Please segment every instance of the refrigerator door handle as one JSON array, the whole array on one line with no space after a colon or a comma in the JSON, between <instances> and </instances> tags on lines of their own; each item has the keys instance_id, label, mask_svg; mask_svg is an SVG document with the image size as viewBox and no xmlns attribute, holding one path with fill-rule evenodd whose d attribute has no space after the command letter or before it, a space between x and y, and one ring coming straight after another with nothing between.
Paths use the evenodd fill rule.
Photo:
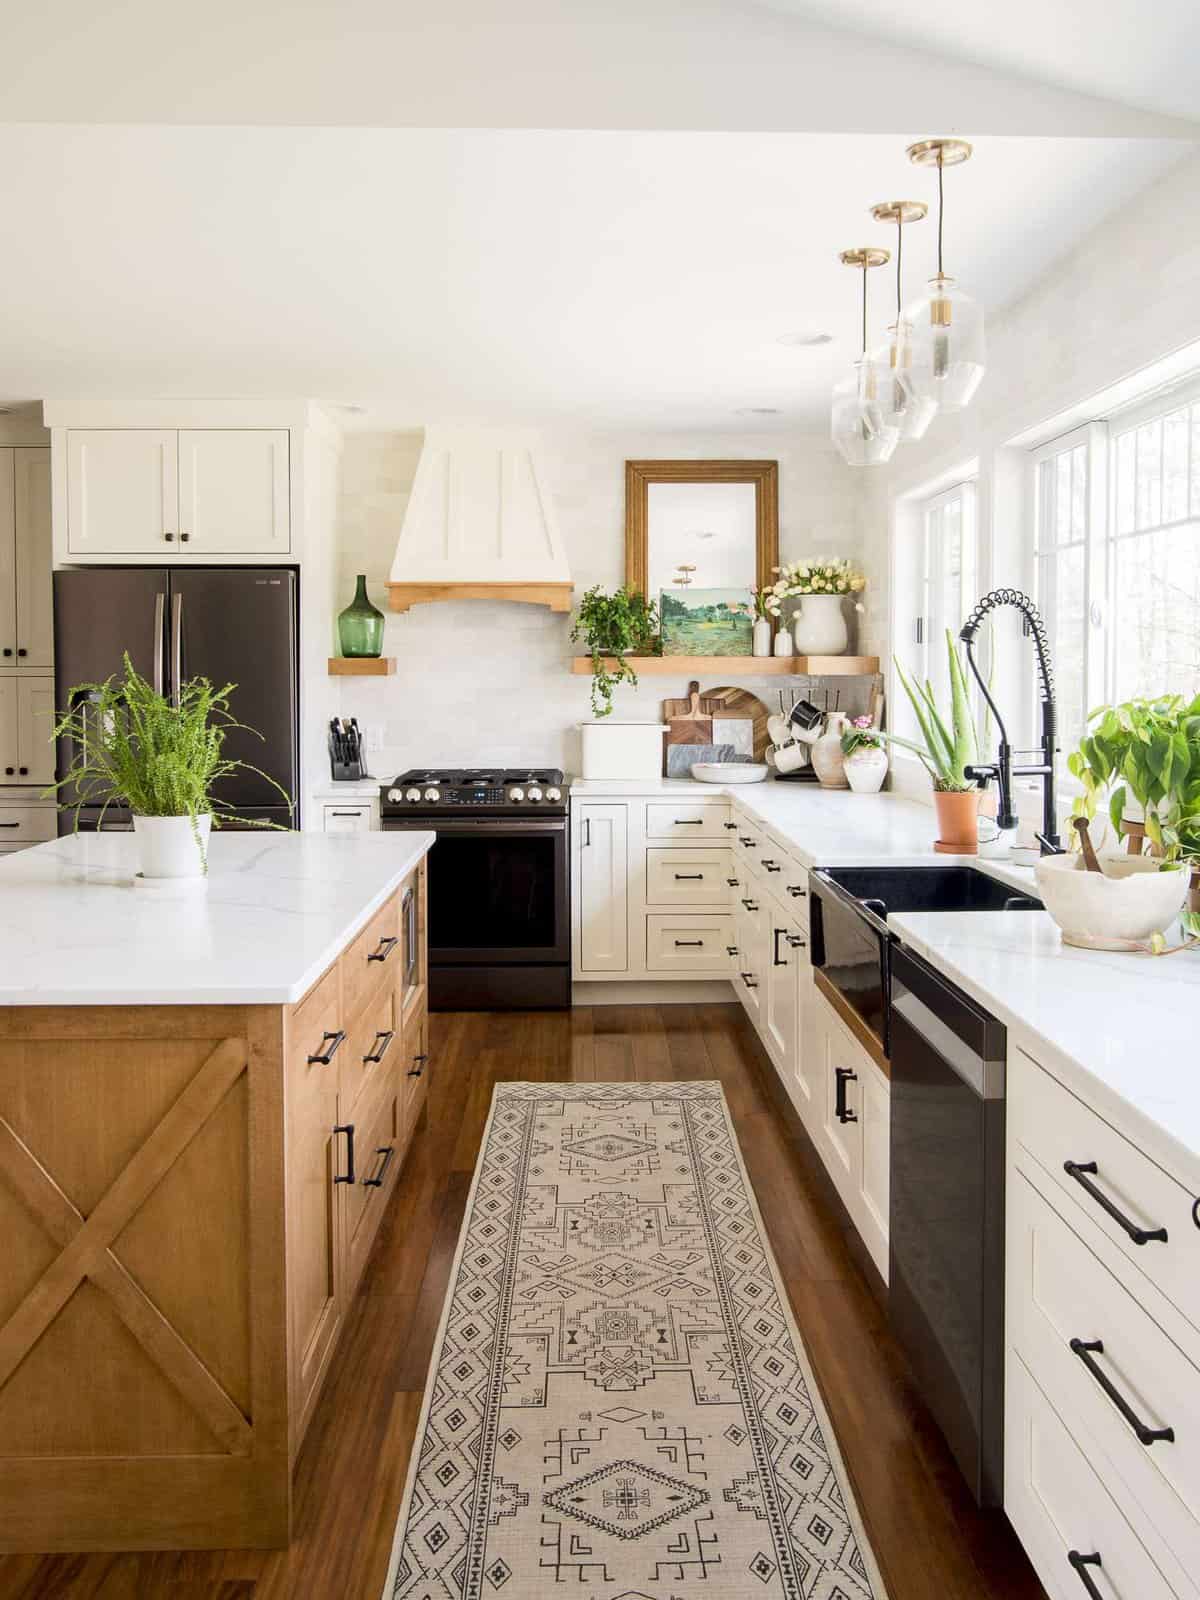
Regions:
<instances>
[{"instance_id":1,"label":"refrigerator door handle","mask_svg":"<svg viewBox=\"0 0 1200 1600\"><path fill-rule=\"evenodd\" d=\"M153 661L153 685L156 692L161 695L164 691L164 643L165 595L160 592L155 598Z\"/></svg>"},{"instance_id":2,"label":"refrigerator door handle","mask_svg":"<svg viewBox=\"0 0 1200 1600\"><path fill-rule=\"evenodd\" d=\"M171 644L171 700L174 707L178 708L180 704L182 676L182 627L183 595L177 592L172 597Z\"/></svg>"}]
</instances>

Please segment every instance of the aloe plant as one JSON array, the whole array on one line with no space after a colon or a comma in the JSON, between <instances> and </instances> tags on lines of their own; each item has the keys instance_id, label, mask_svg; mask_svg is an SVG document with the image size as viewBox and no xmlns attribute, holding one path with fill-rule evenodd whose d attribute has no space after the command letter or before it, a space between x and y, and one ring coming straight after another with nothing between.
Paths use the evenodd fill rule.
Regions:
<instances>
[{"instance_id":1,"label":"aloe plant","mask_svg":"<svg viewBox=\"0 0 1200 1600\"><path fill-rule=\"evenodd\" d=\"M913 709L922 736L923 744L892 733L880 731L879 736L916 754L929 773L936 791L949 793L973 791L979 785L966 771L978 760L978 738L971 710L964 668L952 632L947 628L946 637L951 699L949 720L941 714L931 682L914 683L897 660L896 669Z\"/></svg>"}]
</instances>

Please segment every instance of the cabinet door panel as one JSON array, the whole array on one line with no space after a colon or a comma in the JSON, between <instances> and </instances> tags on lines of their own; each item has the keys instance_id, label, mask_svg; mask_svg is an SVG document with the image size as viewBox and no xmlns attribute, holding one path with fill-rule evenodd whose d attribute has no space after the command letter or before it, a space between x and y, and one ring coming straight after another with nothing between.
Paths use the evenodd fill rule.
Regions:
<instances>
[{"instance_id":1,"label":"cabinet door panel","mask_svg":"<svg viewBox=\"0 0 1200 1600\"><path fill-rule=\"evenodd\" d=\"M193 556L237 553L279 555L290 552L289 437L287 430L182 430L179 435L179 476L180 536L184 552Z\"/></svg>"},{"instance_id":2,"label":"cabinet door panel","mask_svg":"<svg viewBox=\"0 0 1200 1600\"><path fill-rule=\"evenodd\" d=\"M20 782L17 772L18 760L18 679L0 677L0 781L10 784Z\"/></svg>"},{"instance_id":3,"label":"cabinet door panel","mask_svg":"<svg viewBox=\"0 0 1200 1600\"><path fill-rule=\"evenodd\" d=\"M49 668L53 666L53 646L50 505L50 451L44 448L24 447L14 449L14 516L16 567L16 627L17 665L26 667ZM4 582L0 576L0 592Z\"/></svg>"},{"instance_id":4,"label":"cabinet door panel","mask_svg":"<svg viewBox=\"0 0 1200 1600\"><path fill-rule=\"evenodd\" d=\"M796 972L798 959L805 953L790 941L805 937L790 915L772 900L769 904L769 941L766 957L765 1043L780 1072L791 1075L794 1069L798 992Z\"/></svg>"},{"instance_id":5,"label":"cabinet door panel","mask_svg":"<svg viewBox=\"0 0 1200 1600\"><path fill-rule=\"evenodd\" d=\"M18 776L27 784L50 784L55 777L55 754L52 733L54 722L54 679L22 678L17 681L17 742Z\"/></svg>"},{"instance_id":6,"label":"cabinet door panel","mask_svg":"<svg viewBox=\"0 0 1200 1600\"><path fill-rule=\"evenodd\" d=\"M17 639L16 606L17 574L14 511L14 449L0 447L0 666L8 667L17 665Z\"/></svg>"},{"instance_id":7,"label":"cabinet door panel","mask_svg":"<svg viewBox=\"0 0 1200 1600\"><path fill-rule=\"evenodd\" d=\"M796 949L796 1045L793 1063L794 1098L806 1127L814 1137L819 1120L817 1090L820 1074L820 1042L817 1029L816 995L806 930L801 928L806 944Z\"/></svg>"},{"instance_id":8,"label":"cabinet door panel","mask_svg":"<svg viewBox=\"0 0 1200 1600\"><path fill-rule=\"evenodd\" d=\"M580 918L579 969L585 972L628 970L627 806L623 805L584 804L580 809L577 829L579 914Z\"/></svg>"},{"instance_id":9,"label":"cabinet door panel","mask_svg":"<svg viewBox=\"0 0 1200 1600\"><path fill-rule=\"evenodd\" d=\"M831 1014L823 1030L825 1045L823 1103L823 1128L826 1163L848 1206L853 1210L861 1179L862 1157L862 1063L856 1042Z\"/></svg>"},{"instance_id":10,"label":"cabinet door panel","mask_svg":"<svg viewBox=\"0 0 1200 1600\"><path fill-rule=\"evenodd\" d=\"M152 554L160 559L178 550L178 437L175 430L128 429L114 430L68 429L67 437L68 548L72 554Z\"/></svg>"}]
</instances>

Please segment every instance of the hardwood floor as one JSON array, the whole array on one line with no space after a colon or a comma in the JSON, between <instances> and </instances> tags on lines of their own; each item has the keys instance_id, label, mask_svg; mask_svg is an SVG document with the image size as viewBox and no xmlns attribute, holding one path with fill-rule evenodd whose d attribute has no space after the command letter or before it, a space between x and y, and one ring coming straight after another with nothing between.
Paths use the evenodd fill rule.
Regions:
<instances>
[{"instance_id":1,"label":"hardwood floor","mask_svg":"<svg viewBox=\"0 0 1200 1600\"><path fill-rule=\"evenodd\" d=\"M772 1069L738 1006L586 1007L570 1013L440 1015L431 1019L433 1068L428 1113L376 1243L330 1377L301 1453L295 1483L295 1540L287 1552L223 1552L0 1557L1 1600L379 1600L432 1346L493 1084L504 1079L606 1081L718 1078L724 1086L760 1206L892 1600L1046 1600L1004 1516L976 1511L891 1339L865 1254L839 1217L827 1177L800 1129L781 1116Z\"/></svg>"}]
</instances>

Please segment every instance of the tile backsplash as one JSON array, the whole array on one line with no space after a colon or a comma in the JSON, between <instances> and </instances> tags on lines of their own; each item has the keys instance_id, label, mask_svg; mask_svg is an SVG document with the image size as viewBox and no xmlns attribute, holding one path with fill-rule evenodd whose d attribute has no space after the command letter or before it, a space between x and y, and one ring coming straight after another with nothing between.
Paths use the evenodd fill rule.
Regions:
<instances>
[{"instance_id":1,"label":"tile backsplash","mask_svg":"<svg viewBox=\"0 0 1200 1600\"><path fill-rule=\"evenodd\" d=\"M449 764L529 762L578 769L578 722L590 718L589 679L569 674L571 620L536 607L489 600L423 604L402 615L387 614L384 651L398 660L394 677L343 681L340 687L342 713L381 733L383 751L371 757L377 774L428 760ZM578 597L593 584L615 587L624 574L624 461L629 458L769 458L779 460L781 555L784 560L825 552L862 559L861 486L821 438L763 436L635 435L547 431L542 455ZM352 432L344 443L339 524L339 605L350 602L356 572L366 572L370 596L386 612L386 585L423 438L416 432ZM661 699L686 692L684 675L645 677L636 690L617 690L615 716L637 720L659 720ZM876 635L868 571L867 610L860 622L859 646L868 652ZM774 708L780 680L737 676ZM863 679L841 683L843 708L862 691Z\"/></svg>"}]
</instances>

